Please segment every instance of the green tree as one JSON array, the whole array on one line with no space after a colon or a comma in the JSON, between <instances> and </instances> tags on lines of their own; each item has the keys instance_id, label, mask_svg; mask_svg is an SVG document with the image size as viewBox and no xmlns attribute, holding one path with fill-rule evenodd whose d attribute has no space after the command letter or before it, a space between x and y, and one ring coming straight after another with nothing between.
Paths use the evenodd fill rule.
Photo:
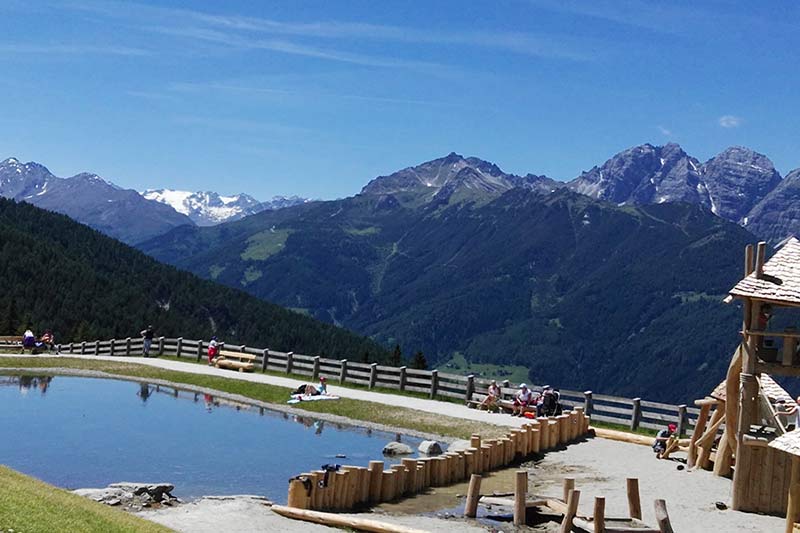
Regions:
<instances>
[{"instance_id":1,"label":"green tree","mask_svg":"<svg viewBox=\"0 0 800 533\"><path fill-rule=\"evenodd\" d=\"M428 369L428 364L426 359L424 355L420 350L414 356L411 362L411 366L413 369L424 370Z\"/></svg>"},{"instance_id":2,"label":"green tree","mask_svg":"<svg viewBox=\"0 0 800 533\"><path fill-rule=\"evenodd\" d=\"M389 358L388 362L389 366L399 367L402 366L402 354L401 349L399 344L396 344Z\"/></svg>"}]
</instances>

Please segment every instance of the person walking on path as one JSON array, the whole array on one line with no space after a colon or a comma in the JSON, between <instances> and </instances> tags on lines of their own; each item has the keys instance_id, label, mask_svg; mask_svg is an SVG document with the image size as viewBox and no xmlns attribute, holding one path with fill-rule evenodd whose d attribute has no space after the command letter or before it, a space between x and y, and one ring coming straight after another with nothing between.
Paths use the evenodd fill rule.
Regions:
<instances>
[{"instance_id":1,"label":"person walking on path","mask_svg":"<svg viewBox=\"0 0 800 533\"><path fill-rule=\"evenodd\" d=\"M140 334L143 338L143 351L142 353L144 357L149 357L153 338L154 338L154 329L152 325L148 325L145 329L140 332Z\"/></svg>"},{"instance_id":2,"label":"person walking on path","mask_svg":"<svg viewBox=\"0 0 800 533\"><path fill-rule=\"evenodd\" d=\"M213 367L214 363L213 359L218 355L219 351L219 345L216 336L212 336L209 344L207 353L208 355L208 365Z\"/></svg>"}]
</instances>

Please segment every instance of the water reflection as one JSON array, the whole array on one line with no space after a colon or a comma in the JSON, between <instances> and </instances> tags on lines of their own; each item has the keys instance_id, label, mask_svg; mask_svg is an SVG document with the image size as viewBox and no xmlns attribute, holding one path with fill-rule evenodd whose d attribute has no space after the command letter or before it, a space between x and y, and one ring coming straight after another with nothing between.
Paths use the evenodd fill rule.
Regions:
<instances>
[{"instance_id":1,"label":"water reflection","mask_svg":"<svg viewBox=\"0 0 800 533\"><path fill-rule=\"evenodd\" d=\"M26 375L22 376L3 377L0 381L0 386L13 387L18 387L21 395L26 395L32 390L38 390L41 395L45 395L53 379L53 376L35 376Z\"/></svg>"}]
</instances>

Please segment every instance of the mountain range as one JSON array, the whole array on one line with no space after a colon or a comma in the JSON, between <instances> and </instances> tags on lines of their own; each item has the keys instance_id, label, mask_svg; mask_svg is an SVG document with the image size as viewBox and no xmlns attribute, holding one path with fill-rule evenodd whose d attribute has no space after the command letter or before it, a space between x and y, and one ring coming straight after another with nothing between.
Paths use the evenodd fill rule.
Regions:
<instances>
[{"instance_id":1,"label":"mountain range","mask_svg":"<svg viewBox=\"0 0 800 533\"><path fill-rule=\"evenodd\" d=\"M23 163L13 157L0 162L0 197L27 202L42 208L65 214L108 235L130 244L134 244L162 234L181 225L210 225L240 218L267 209L276 209L308 201L298 197L275 197L267 202L260 202L248 195L222 196L214 192L191 192L162 189L146 191L142 193L119 187L95 174L82 173L66 178L55 177L44 165L33 162Z\"/></svg>"}]
</instances>

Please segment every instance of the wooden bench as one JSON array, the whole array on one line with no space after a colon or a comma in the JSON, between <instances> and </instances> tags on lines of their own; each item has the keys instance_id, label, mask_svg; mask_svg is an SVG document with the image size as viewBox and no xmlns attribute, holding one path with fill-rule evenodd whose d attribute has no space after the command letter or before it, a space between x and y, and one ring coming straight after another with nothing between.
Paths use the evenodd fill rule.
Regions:
<instances>
[{"instance_id":1,"label":"wooden bench","mask_svg":"<svg viewBox=\"0 0 800 533\"><path fill-rule=\"evenodd\" d=\"M4 348L9 347L18 348L22 351L24 351L22 344L23 340L23 336L0 336L0 348Z\"/></svg>"},{"instance_id":2,"label":"wooden bench","mask_svg":"<svg viewBox=\"0 0 800 533\"><path fill-rule=\"evenodd\" d=\"M235 352L222 350L212 361L217 368L225 368L240 371L238 372L253 371L255 367L254 363L257 357L255 355L239 352Z\"/></svg>"}]
</instances>

